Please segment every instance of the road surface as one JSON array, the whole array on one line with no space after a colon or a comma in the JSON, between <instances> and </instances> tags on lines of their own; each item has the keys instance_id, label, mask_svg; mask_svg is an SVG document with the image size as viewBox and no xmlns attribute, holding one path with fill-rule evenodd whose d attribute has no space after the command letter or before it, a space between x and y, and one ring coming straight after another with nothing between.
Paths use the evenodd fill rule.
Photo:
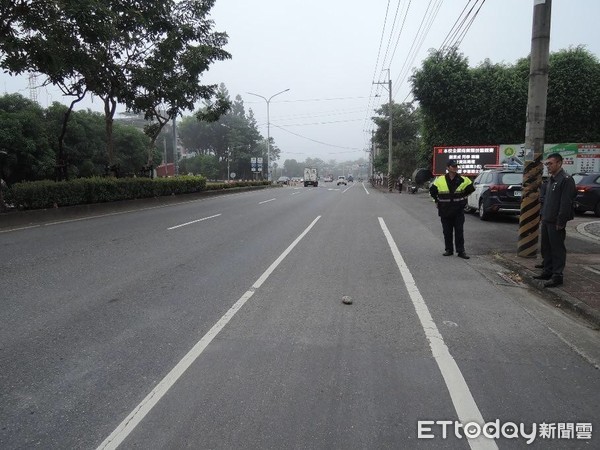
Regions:
<instances>
[{"instance_id":1,"label":"road surface","mask_svg":"<svg viewBox=\"0 0 600 450\"><path fill-rule=\"evenodd\" d=\"M592 352L600 346L598 332L543 305L528 289L499 283L489 253L516 240L514 218L485 224L474 217L466 218L467 248L473 258L443 257L442 229L433 206L424 196L391 197L358 182L340 187L327 183L316 188L288 187L213 197L171 205L45 224L0 233L0 360L0 448L195 448L318 448L526 448L529 441L539 448L598 448L600 428L600 373Z\"/></svg>"}]
</instances>

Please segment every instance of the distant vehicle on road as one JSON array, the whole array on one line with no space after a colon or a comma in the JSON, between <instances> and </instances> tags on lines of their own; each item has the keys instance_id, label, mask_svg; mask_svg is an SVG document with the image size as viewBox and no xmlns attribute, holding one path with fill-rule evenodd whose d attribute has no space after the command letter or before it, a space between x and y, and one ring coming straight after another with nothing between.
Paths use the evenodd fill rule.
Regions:
<instances>
[{"instance_id":1,"label":"distant vehicle on road","mask_svg":"<svg viewBox=\"0 0 600 450\"><path fill-rule=\"evenodd\" d=\"M306 187L310 185L317 187L318 185L318 173L316 168L312 168L306 167L304 170L304 186Z\"/></svg>"},{"instance_id":2,"label":"distant vehicle on road","mask_svg":"<svg viewBox=\"0 0 600 450\"><path fill-rule=\"evenodd\" d=\"M333 182L333 176L331 175L326 175L323 180L325 182Z\"/></svg>"},{"instance_id":3,"label":"distant vehicle on road","mask_svg":"<svg viewBox=\"0 0 600 450\"><path fill-rule=\"evenodd\" d=\"M493 215L500 214L509 214L516 215L520 214L520 205L522 193L522 180L523 174L521 171L513 169L505 169L502 167L491 167L486 168L477 176L473 182L475 190L468 198L467 205L465 208L468 212L477 211L481 220L489 220Z\"/></svg>"},{"instance_id":4,"label":"distant vehicle on road","mask_svg":"<svg viewBox=\"0 0 600 450\"><path fill-rule=\"evenodd\" d=\"M347 182L345 176L339 176L337 180L337 185L339 186L341 184L347 185Z\"/></svg>"},{"instance_id":5,"label":"distant vehicle on road","mask_svg":"<svg viewBox=\"0 0 600 450\"><path fill-rule=\"evenodd\" d=\"M600 173L579 173L571 175L576 183L577 193L574 203L574 208L576 212L583 213L589 211L593 211L596 217L600 217Z\"/></svg>"},{"instance_id":6,"label":"distant vehicle on road","mask_svg":"<svg viewBox=\"0 0 600 450\"><path fill-rule=\"evenodd\" d=\"M285 176L280 176L282 177L279 177L276 183L279 184L285 184L285 185L289 184L289 177Z\"/></svg>"},{"instance_id":7,"label":"distant vehicle on road","mask_svg":"<svg viewBox=\"0 0 600 450\"><path fill-rule=\"evenodd\" d=\"M354 180L352 175L350 175L352 174L348 175L347 180L349 182L353 182Z\"/></svg>"}]
</instances>

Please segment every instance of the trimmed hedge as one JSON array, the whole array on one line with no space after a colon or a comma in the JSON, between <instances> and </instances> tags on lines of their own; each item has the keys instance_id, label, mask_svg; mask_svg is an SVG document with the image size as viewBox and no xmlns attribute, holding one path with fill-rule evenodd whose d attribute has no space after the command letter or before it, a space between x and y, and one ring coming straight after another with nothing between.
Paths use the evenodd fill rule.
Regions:
<instances>
[{"instance_id":1,"label":"trimmed hedge","mask_svg":"<svg viewBox=\"0 0 600 450\"><path fill-rule=\"evenodd\" d=\"M84 178L58 182L46 180L30 182L16 183L9 188L6 193L6 202L16 206L20 209L37 209L86 204L155 197L176 194L199 192L206 189L206 178L199 176L179 176L181 177L152 179L146 178Z\"/></svg>"},{"instance_id":2,"label":"trimmed hedge","mask_svg":"<svg viewBox=\"0 0 600 450\"><path fill-rule=\"evenodd\" d=\"M206 185L206 190L218 190L236 188L242 187L257 186L267 186L272 184L268 181L234 181L229 183L223 182L211 182Z\"/></svg>"},{"instance_id":3,"label":"trimmed hedge","mask_svg":"<svg viewBox=\"0 0 600 450\"><path fill-rule=\"evenodd\" d=\"M87 204L156 197L199 192L209 190L217 190L253 186L269 185L269 181L256 181L207 184L206 178L202 176L180 176L176 177L151 179L147 178L104 178L100 177L84 178L58 182L47 180L18 183L11 186L5 193L5 202L14 205L20 209L39 209Z\"/></svg>"}]
</instances>

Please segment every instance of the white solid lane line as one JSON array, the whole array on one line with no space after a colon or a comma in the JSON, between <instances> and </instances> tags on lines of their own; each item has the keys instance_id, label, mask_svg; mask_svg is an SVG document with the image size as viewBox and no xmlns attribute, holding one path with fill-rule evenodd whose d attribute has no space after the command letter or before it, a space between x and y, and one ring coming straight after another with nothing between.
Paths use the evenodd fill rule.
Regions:
<instances>
[{"instance_id":1,"label":"white solid lane line","mask_svg":"<svg viewBox=\"0 0 600 450\"><path fill-rule=\"evenodd\" d=\"M185 223L171 227L167 228L167 230L171 230L186 226L192 224L204 221L209 219L214 218L221 216L221 214L218 214L199 219Z\"/></svg>"},{"instance_id":2,"label":"white solid lane line","mask_svg":"<svg viewBox=\"0 0 600 450\"><path fill-rule=\"evenodd\" d=\"M277 198L274 198L264 201L258 203L261 204L268 203L269 202L277 200L275 199Z\"/></svg>"},{"instance_id":3,"label":"white solid lane line","mask_svg":"<svg viewBox=\"0 0 600 450\"><path fill-rule=\"evenodd\" d=\"M211 342L235 315L262 285L285 258L308 233L322 216L318 216L313 221L288 247L268 268L242 296L194 346L182 359L141 402L133 410L102 443L98 446L98 450L103 449L116 449L127 437L152 409L202 353Z\"/></svg>"},{"instance_id":4,"label":"white solid lane line","mask_svg":"<svg viewBox=\"0 0 600 450\"><path fill-rule=\"evenodd\" d=\"M463 423L476 422L483 426L484 420L465 380L456 362L450 353L441 334L438 329L420 292L408 267L404 261L396 244L383 219L379 217L379 222L404 282L430 346L432 353L446 384L459 419ZM494 440L486 438L481 435L477 438L468 440L471 449L498 449Z\"/></svg>"}]
</instances>

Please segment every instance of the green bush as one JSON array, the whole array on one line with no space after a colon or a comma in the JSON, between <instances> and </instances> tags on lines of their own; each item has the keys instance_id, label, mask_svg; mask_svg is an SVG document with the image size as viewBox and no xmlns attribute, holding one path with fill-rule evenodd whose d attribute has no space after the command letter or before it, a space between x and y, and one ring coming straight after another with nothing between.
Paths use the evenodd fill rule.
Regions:
<instances>
[{"instance_id":1,"label":"green bush","mask_svg":"<svg viewBox=\"0 0 600 450\"><path fill-rule=\"evenodd\" d=\"M241 187L258 186L267 186L271 184L270 182L266 181L235 181L227 183L225 182L208 183L206 186L206 190L219 190L237 188Z\"/></svg>"},{"instance_id":2,"label":"green bush","mask_svg":"<svg viewBox=\"0 0 600 450\"><path fill-rule=\"evenodd\" d=\"M30 182L16 183L9 188L6 193L6 201L21 209L36 209L124 200L156 197L177 194L200 192L206 190L206 179L201 176L179 176L181 177L152 179L144 178L120 178L122 179L96 177L57 182L47 180Z\"/></svg>"}]
</instances>

